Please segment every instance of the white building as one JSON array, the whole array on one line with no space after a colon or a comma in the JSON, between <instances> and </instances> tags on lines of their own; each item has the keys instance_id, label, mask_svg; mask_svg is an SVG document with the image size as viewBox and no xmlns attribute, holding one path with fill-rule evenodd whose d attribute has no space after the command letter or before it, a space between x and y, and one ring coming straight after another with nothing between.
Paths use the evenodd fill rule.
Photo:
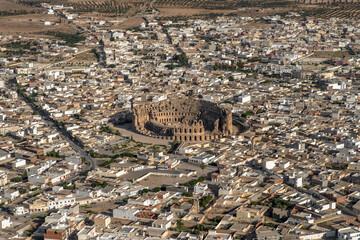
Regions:
<instances>
[{"instance_id":1,"label":"white building","mask_svg":"<svg viewBox=\"0 0 360 240\"><path fill-rule=\"evenodd\" d=\"M13 224L11 220L10 221L10 217L5 216L1 216L0 219L0 228L3 229L7 228L12 227Z\"/></svg>"},{"instance_id":2,"label":"white building","mask_svg":"<svg viewBox=\"0 0 360 240\"><path fill-rule=\"evenodd\" d=\"M275 161L271 160L267 161L264 161L263 164L263 168L270 170L272 169L276 166Z\"/></svg>"},{"instance_id":3,"label":"white building","mask_svg":"<svg viewBox=\"0 0 360 240\"><path fill-rule=\"evenodd\" d=\"M158 219L156 220L152 223L152 227L162 229L169 229L171 226L171 221L167 220Z\"/></svg>"},{"instance_id":4,"label":"white building","mask_svg":"<svg viewBox=\"0 0 360 240\"><path fill-rule=\"evenodd\" d=\"M18 197L20 196L20 194L18 190L14 190L16 191L5 191L4 196L4 197L8 198L12 201Z\"/></svg>"},{"instance_id":5,"label":"white building","mask_svg":"<svg viewBox=\"0 0 360 240\"><path fill-rule=\"evenodd\" d=\"M14 169L18 168L22 166L25 166L26 164L26 160L24 159L17 159L13 162L12 163L12 168Z\"/></svg>"},{"instance_id":6,"label":"white building","mask_svg":"<svg viewBox=\"0 0 360 240\"><path fill-rule=\"evenodd\" d=\"M297 187L302 187L303 185L302 177L296 176L291 177L289 179L289 183L294 186Z\"/></svg>"},{"instance_id":7,"label":"white building","mask_svg":"<svg viewBox=\"0 0 360 240\"><path fill-rule=\"evenodd\" d=\"M30 212L29 211L28 209L23 207L24 206L15 206L17 207L10 206L9 209L12 214L16 216L19 215L24 215Z\"/></svg>"},{"instance_id":8,"label":"white building","mask_svg":"<svg viewBox=\"0 0 360 240\"><path fill-rule=\"evenodd\" d=\"M194 192L197 194L206 194L211 193L210 189L209 189L207 184L199 182L194 186Z\"/></svg>"},{"instance_id":9,"label":"white building","mask_svg":"<svg viewBox=\"0 0 360 240\"><path fill-rule=\"evenodd\" d=\"M26 169L28 176L37 175L43 172L49 168L57 162L52 160L51 160L47 160L49 161L43 162L40 165L36 165L30 166L27 168Z\"/></svg>"},{"instance_id":10,"label":"white building","mask_svg":"<svg viewBox=\"0 0 360 240\"><path fill-rule=\"evenodd\" d=\"M251 101L251 95L245 94L244 95L238 96L238 102L242 103L246 103Z\"/></svg>"},{"instance_id":11,"label":"white building","mask_svg":"<svg viewBox=\"0 0 360 240\"><path fill-rule=\"evenodd\" d=\"M140 210L140 208L135 207L121 206L113 210L113 217L116 218L123 219L134 220L134 222L137 218L136 215Z\"/></svg>"},{"instance_id":12,"label":"white building","mask_svg":"<svg viewBox=\"0 0 360 240\"><path fill-rule=\"evenodd\" d=\"M66 197L68 198L58 199L60 198L55 198L49 201L48 202L48 207L51 209L58 209L62 208L66 206L70 206L74 204L75 204L76 200L74 197Z\"/></svg>"},{"instance_id":13,"label":"white building","mask_svg":"<svg viewBox=\"0 0 360 240\"><path fill-rule=\"evenodd\" d=\"M200 164L198 165L205 163L203 164L208 164L210 161L215 159L215 155L211 154L208 154L204 152L200 154L199 155L190 157L188 161L189 163Z\"/></svg>"},{"instance_id":14,"label":"white building","mask_svg":"<svg viewBox=\"0 0 360 240\"><path fill-rule=\"evenodd\" d=\"M0 150L0 161L2 161L10 158L11 156L11 154L1 149Z\"/></svg>"},{"instance_id":15,"label":"white building","mask_svg":"<svg viewBox=\"0 0 360 240\"><path fill-rule=\"evenodd\" d=\"M340 240L359 240L360 238L360 230L357 228L353 227L349 227L347 228L339 229L337 239Z\"/></svg>"},{"instance_id":16,"label":"white building","mask_svg":"<svg viewBox=\"0 0 360 240\"><path fill-rule=\"evenodd\" d=\"M92 226L84 226L77 234L77 236L78 240L85 240L92 239L97 235L96 232L96 227Z\"/></svg>"},{"instance_id":17,"label":"white building","mask_svg":"<svg viewBox=\"0 0 360 240\"><path fill-rule=\"evenodd\" d=\"M139 197L135 199L129 199L128 202L130 204L136 205L149 206L153 206L161 202L158 201L160 200L152 199L151 199Z\"/></svg>"},{"instance_id":18,"label":"white building","mask_svg":"<svg viewBox=\"0 0 360 240\"><path fill-rule=\"evenodd\" d=\"M340 81L341 82L330 83L328 84L327 89L330 90L341 90L346 89L346 85L345 83Z\"/></svg>"}]
</instances>

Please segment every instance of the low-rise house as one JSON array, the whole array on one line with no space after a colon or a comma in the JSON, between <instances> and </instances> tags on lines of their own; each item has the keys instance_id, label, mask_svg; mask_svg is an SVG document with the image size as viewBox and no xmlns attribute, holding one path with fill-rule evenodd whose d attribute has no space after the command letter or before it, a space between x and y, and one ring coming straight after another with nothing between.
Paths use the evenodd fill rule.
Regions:
<instances>
[{"instance_id":1,"label":"low-rise house","mask_svg":"<svg viewBox=\"0 0 360 240\"><path fill-rule=\"evenodd\" d=\"M99 214L95 216L94 221L95 226L98 226L102 228L105 228L109 226L111 222L111 218L112 217L101 214Z\"/></svg>"},{"instance_id":2,"label":"low-rise house","mask_svg":"<svg viewBox=\"0 0 360 240\"><path fill-rule=\"evenodd\" d=\"M236 212L236 218L243 222L257 222L262 220L266 211L270 208L269 207L263 206L254 206L252 207L240 207Z\"/></svg>"},{"instance_id":3,"label":"low-rise house","mask_svg":"<svg viewBox=\"0 0 360 240\"><path fill-rule=\"evenodd\" d=\"M131 206L121 206L113 210L113 216L114 218L125 219L131 220L135 221L137 219L136 214L140 212L141 209L137 207Z\"/></svg>"},{"instance_id":4,"label":"low-rise house","mask_svg":"<svg viewBox=\"0 0 360 240\"><path fill-rule=\"evenodd\" d=\"M1 216L0 219L0 228L3 229L8 228L13 226L13 222L11 221L10 217L5 216Z\"/></svg>"}]
</instances>

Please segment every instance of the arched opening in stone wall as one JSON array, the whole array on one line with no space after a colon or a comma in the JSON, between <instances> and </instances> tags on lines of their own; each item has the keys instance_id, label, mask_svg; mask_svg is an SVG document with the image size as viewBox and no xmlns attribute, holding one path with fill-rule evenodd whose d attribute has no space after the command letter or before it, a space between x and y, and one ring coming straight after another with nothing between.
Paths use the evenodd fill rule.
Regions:
<instances>
[{"instance_id":1,"label":"arched opening in stone wall","mask_svg":"<svg viewBox=\"0 0 360 240\"><path fill-rule=\"evenodd\" d=\"M184 141L186 134L186 141L201 141L213 139L215 134L219 134L222 136L227 136L231 134L231 126L232 122L231 115L231 111L228 110L210 102L200 100L178 99L176 100L168 100L157 103L146 103L143 105L134 106L133 126L136 131L142 130L143 134L153 136L162 136L171 138L179 140L180 136L178 135L182 135L181 140ZM214 129L214 123L218 123L218 127ZM160 124L150 122L153 119ZM166 127L162 125L168 125Z\"/></svg>"}]
</instances>

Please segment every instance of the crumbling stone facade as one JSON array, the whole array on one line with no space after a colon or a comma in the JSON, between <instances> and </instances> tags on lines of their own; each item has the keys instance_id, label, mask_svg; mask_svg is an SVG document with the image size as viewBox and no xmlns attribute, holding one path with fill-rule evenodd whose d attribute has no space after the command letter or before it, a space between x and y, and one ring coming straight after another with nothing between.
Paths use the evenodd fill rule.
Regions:
<instances>
[{"instance_id":1,"label":"crumbling stone facade","mask_svg":"<svg viewBox=\"0 0 360 240\"><path fill-rule=\"evenodd\" d=\"M175 99L153 103L146 103L142 105L135 106L133 109L133 126L136 131L142 134L149 136L161 138L169 140L175 140L185 142L191 142L206 141L230 135L232 131L232 114L230 109L222 107L214 103L201 100L187 99Z\"/></svg>"}]
</instances>

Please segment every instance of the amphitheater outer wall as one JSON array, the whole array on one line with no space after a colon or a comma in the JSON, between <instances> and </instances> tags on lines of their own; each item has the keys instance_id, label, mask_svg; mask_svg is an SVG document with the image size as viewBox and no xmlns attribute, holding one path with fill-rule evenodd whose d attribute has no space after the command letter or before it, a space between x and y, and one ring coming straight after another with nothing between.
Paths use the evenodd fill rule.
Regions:
<instances>
[{"instance_id":1,"label":"amphitheater outer wall","mask_svg":"<svg viewBox=\"0 0 360 240\"><path fill-rule=\"evenodd\" d=\"M153 103L146 103L133 107L133 127L138 133L153 137L165 139L171 141L192 142L207 141L217 139L231 134L232 128L232 117L231 110L220 106L214 103L201 100L185 99L175 99Z\"/></svg>"}]
</instances>

